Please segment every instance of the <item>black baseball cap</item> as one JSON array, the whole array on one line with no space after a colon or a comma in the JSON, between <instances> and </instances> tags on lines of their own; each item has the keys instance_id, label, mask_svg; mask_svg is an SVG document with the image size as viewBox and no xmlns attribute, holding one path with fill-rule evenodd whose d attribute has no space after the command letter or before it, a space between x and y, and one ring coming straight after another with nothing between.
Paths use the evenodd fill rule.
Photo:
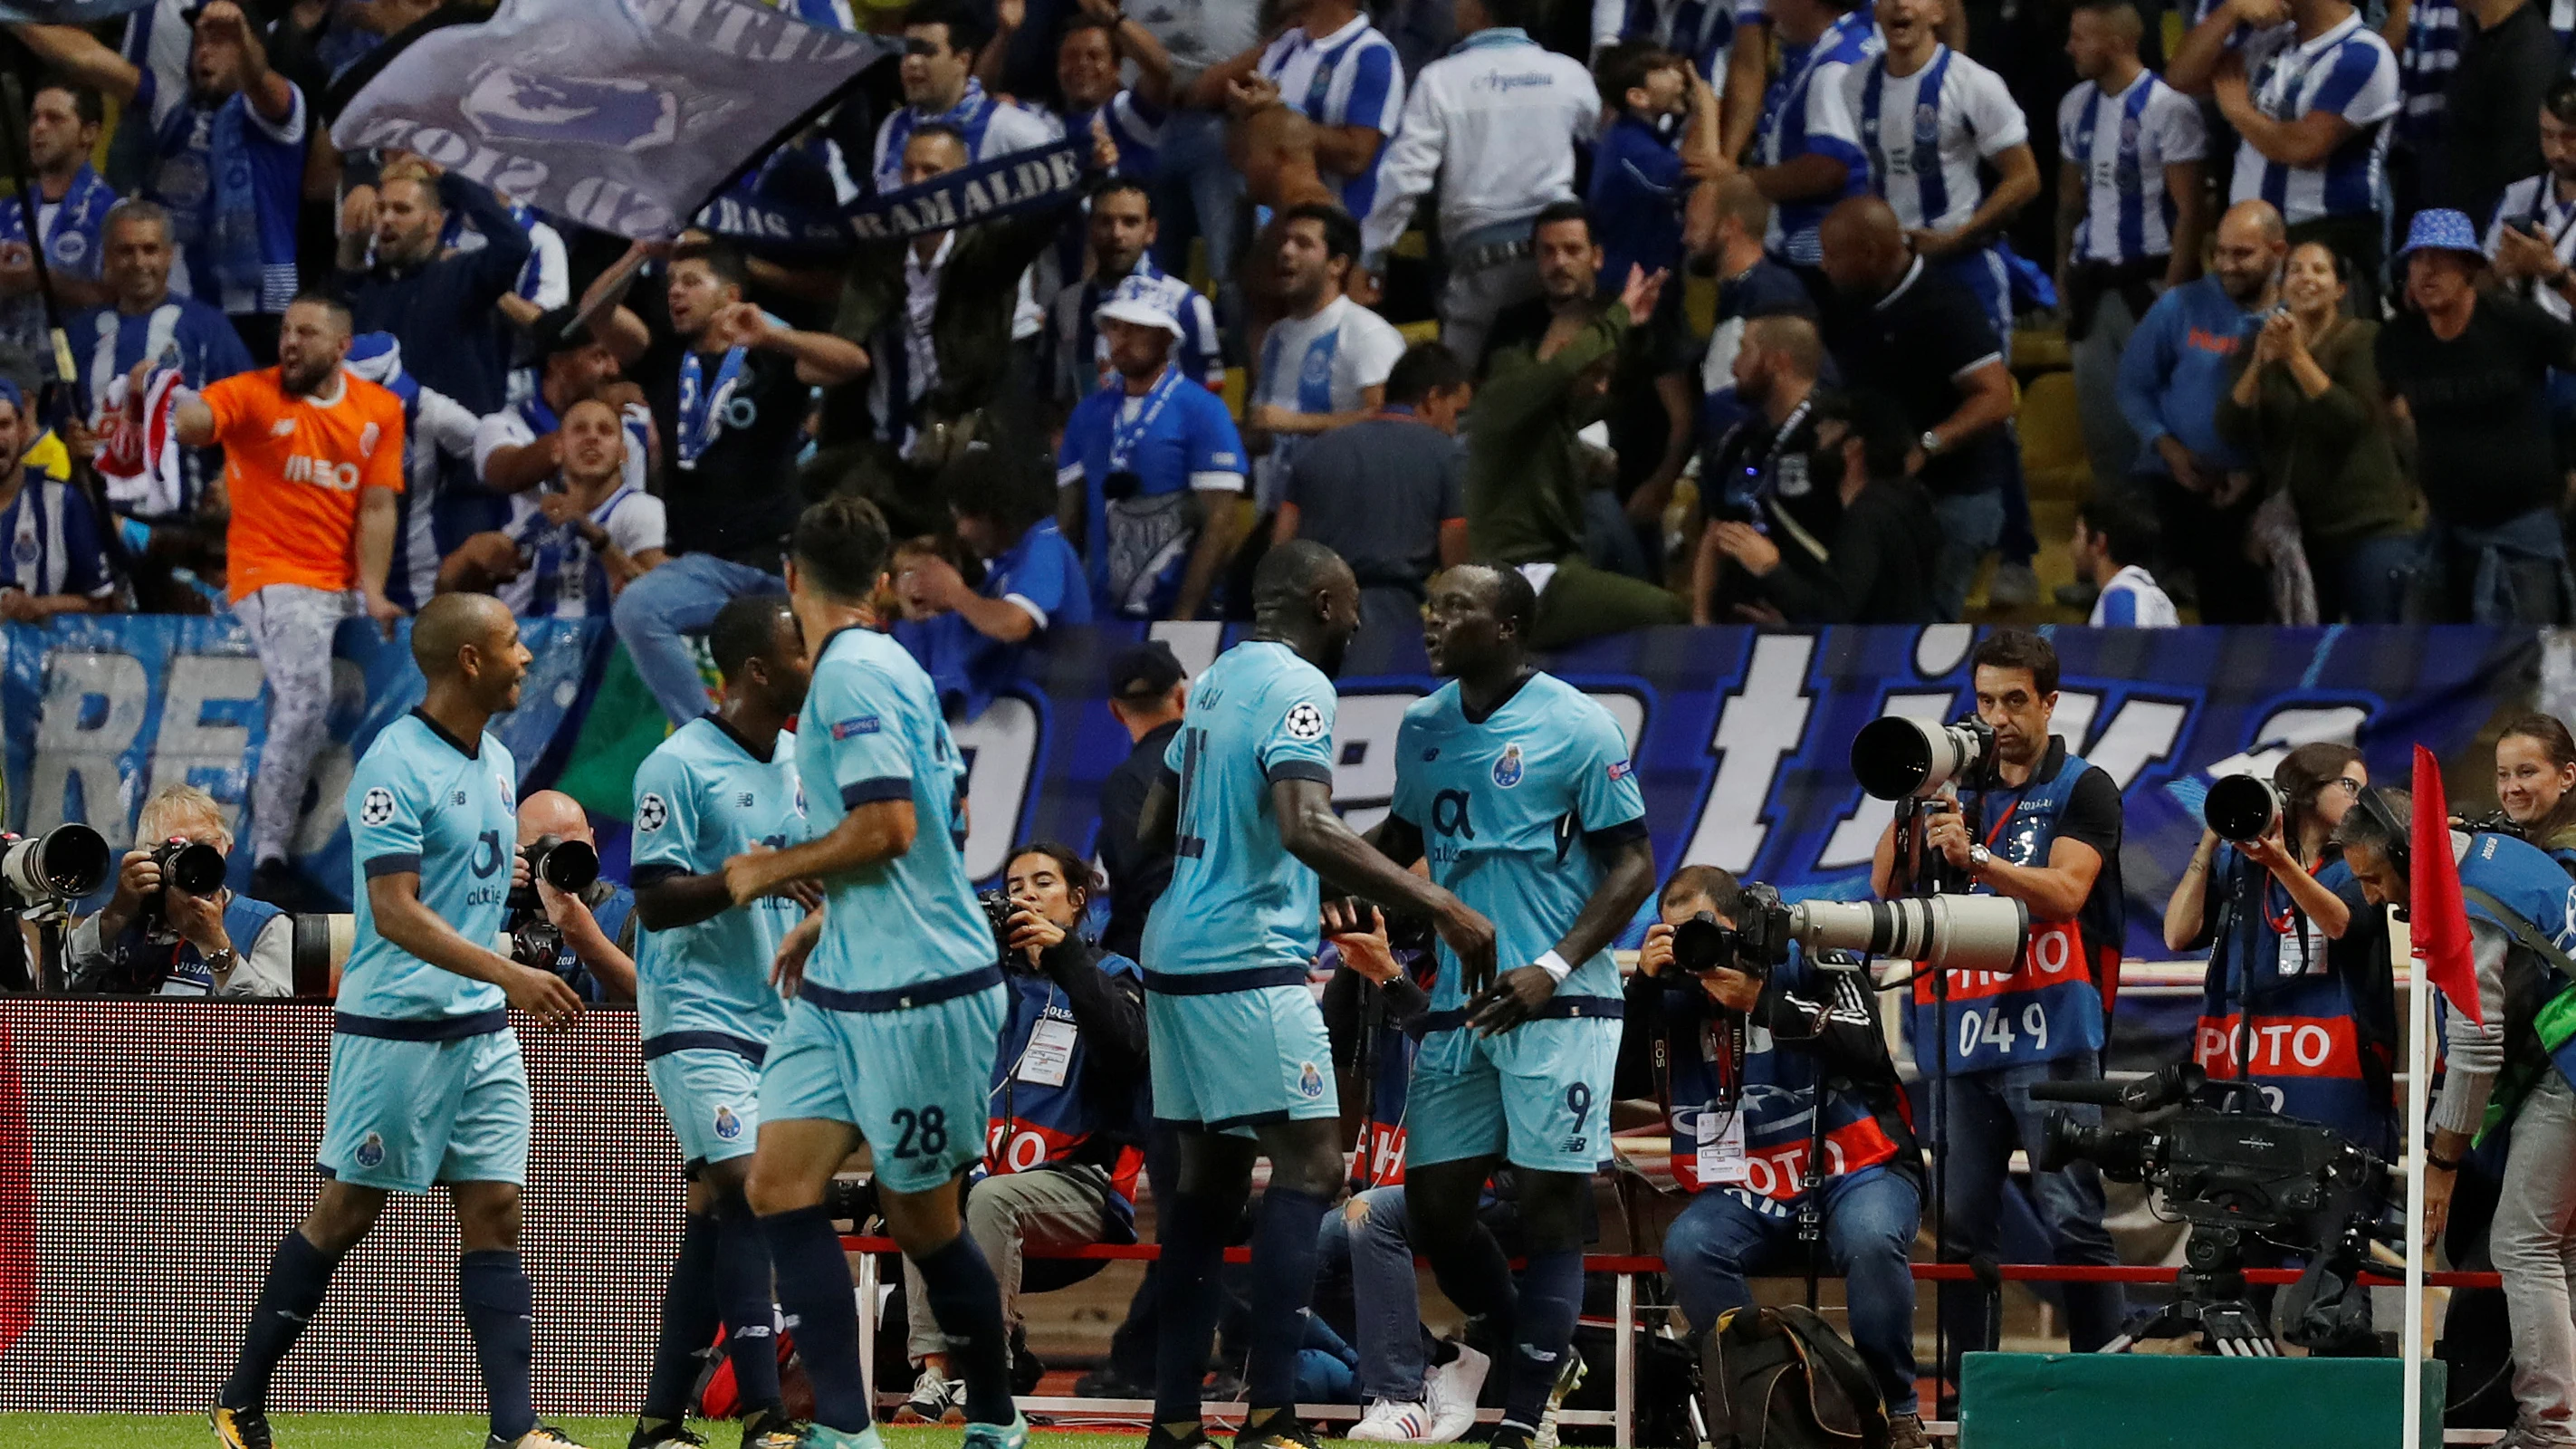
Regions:
<instances>
[{"instance_id":1,"label":"black baseball cap","mask_svg":"<svg viewBox=\"0 0 2576 1449\"><path fill-rule=\"evenodd\" d=\"M1108 672L1109 691L1112 697L1124 701L1138 701L1162 696L1186 677L1186 672L1165 641L1149 640L1123 649L1112 658Z\"/></svg>"}]
</instances>

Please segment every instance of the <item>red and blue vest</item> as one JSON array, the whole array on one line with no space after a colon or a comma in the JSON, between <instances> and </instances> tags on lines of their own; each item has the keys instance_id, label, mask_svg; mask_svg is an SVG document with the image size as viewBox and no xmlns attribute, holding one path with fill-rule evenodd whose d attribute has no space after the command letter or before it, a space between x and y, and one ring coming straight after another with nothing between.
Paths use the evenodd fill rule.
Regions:
<instances>
[{"instance_id":1,"label":"red and blue vest","mask_svg":"<svg viewBox=\"0 0 2576 1449\"><path fill-rule=\"evenodd\" d=\"M2245 1078L2260 1088L2266 1105L2286 1116L2334 1128L2367 1151L2387 1159L2395 1144L2393 1069L2396 1028L2393 987L2385 934L2349 869L2338 857L2325 859L2314 878L2349 906L2353 919L2342 940L2329 940L2293 908L2285 888L2271 873L2233 849L2223 847L2209 888L2215 928L2191 1059L2213 1080Z\"/></svg>"},{"instance_id":2,"label":"red and blue vest","mask_svg":"<svg viewBox=\"0 0 2576 1449\"><path fill-rule=\"evenodd\" d=\"M1009 1012L992 1072L985 1170L995 1175L1035 1170L1050 1164L1077 1161L1098 1165L1109 1175L1111 1194L1106 1210L1132 1234L1136 1182L1144 1162L1138 1142L1143 1118L1136 1105L1144 1089L1130 1093L1086 1080L1088 1050L1063 992L1044 976L1013 970L1005 975L1010 991ZM1075 1033L1060 1084L1034 1080L1022 1070L1041 1024L1051 1022ZM1095 963L1104 974L1142 979L1137 963L1121 955L1103 953Z\"/></svg>"},{"instance_id":3,"label":"red and blue vest","mask_svg":"<svg viewBox=\"0 0 2576 1449\"><path fill-rule=\"evenodd\" d=\"M1771 1032L1752 1021L1739 1022L1717 1006L1694 980L1665 988L1660 1005L1666 1028L1666 1095L1673 1175L1685 1190L1722 1189L1768 1217L1789 1217L1814 1174L1811 1161L1818 1139L1813 1109L1822 1095L1824 1178L1878 1171L1900 1155L1896 1138L1868 1103L1852 1093L1820 1090L1821 1067L1812 1053L1776 1044ZM1744 1151L1742 1183L1702 1181L1699 1145L1727 1135L1740 1117ZM1775 968L1767 991L1803 997L1818 986L1800 948L1792 946L1789 959ZM1873 1021L1867 1001L1822 1001L1827 1012L1855 1011Z\"/></svg>"},{"instance_id":4,"label":"red and blue vest","mask_svg":"<svg viewBox=\"0 0 2576 1449\"><path fill-rule=\"evenodd\" d=\"M2104 1044L2111 997L2116 991L2124 920L2117 846L2105 855L2091 891L2073 920L2033 923L2022 952L2010 972L1949 970L1946 1009L1936 999L1933 979L1927 974L1914 984L1912 1029L1918 1061L1939 1053L1941 1074L1958 1075L2035 1064L2078 1053L2098 1053ZM2024 788L1965 792L1962 802L1973 809L1988 850L2016 867L2046 868L2068 802L2090 765L2053 736L2047 753ZM1994 893L1980 882L1974 893Z\"/></svg>"}]
</instances>

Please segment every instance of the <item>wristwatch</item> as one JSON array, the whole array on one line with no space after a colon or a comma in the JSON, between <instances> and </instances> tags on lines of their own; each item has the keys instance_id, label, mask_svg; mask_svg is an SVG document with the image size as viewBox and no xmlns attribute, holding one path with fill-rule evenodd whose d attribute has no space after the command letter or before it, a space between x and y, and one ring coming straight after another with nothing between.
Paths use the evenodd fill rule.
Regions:
<instances>
[{"instance_id":1,"label":"wristwatch","mask_svg":"<svg viewBox=\"0 0 2576 1449\"><path fill-rule=\"evenodd\" d=\"M211 975L232 971L238 964L238 952L229 946L215 952L201 953L201 962Z\"/></svg>"},{"instance_id":2,"label":"wristwatch","mask_svg":"<svg viewBox=\"0 0 2576 1449\"><path fill-rule=\"evenodd\" d=\"M1973 843L1969 850L1969 863L1972 870L1981 871L1988 867L1993 858L1992 853L1983 843Z\"/></svg>"},{"instance_id":3,"label":"wristwatch","mask_svg":"<svg viewBox=\"0 0 2576 1449\"><path fill-rule=\"evenodd\" d=\"M1943 443L1936 430L1926 429L1918 437L1918 446L1927 458L1938 456L1943 450Z\"/></svg>"}]
</instances>

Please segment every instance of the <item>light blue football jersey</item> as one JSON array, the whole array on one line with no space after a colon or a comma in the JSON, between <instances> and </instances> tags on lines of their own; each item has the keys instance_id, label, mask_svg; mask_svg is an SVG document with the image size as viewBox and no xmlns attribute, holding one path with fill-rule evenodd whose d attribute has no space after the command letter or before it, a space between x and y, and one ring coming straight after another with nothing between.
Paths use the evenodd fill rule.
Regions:
<instances>
[{"instance_id":1,"label":"light blue football jersey","mask_svg":"<svg viewBox=\"0 0 2576 1449\"><path fill-rule=\"evenodd\" d=\"M1283 642L1254 640L1240 643L1217 659L1191 686L1183 725L1166 750L1166 763L1180 775L1176 855L1171 883L1153 908L1142 942L1143 965L1150 973L1199 974L1309 964L1317 952L1320 929L1319 878L1283 846L1269 791L1272 781L1292 778L1331 782L1337 697L1330 680Z\"/></svg>"},{"instance_id":2,"label":"light blue football jersey","mask_svg":"<svg viewBox=\"0 0 2576 1449\"><path fill-rule=\"evenodd\" d=\"M1529 964L1555 947L1605 876L1593 846L1644 833L1643 804L1622 732L1606 708L1546 673L1535 673L1487 720L1468 719L1455 681L1408 708L1399 730L1393 814L1421 830L1432 879L1494 922L1498 972ZM1618 997L1622 983L1607 949L1574 966L1558 994ZM1460 1005L1465 995L1456 958L1443 942L1432 1007L1443 1010Z\"/></svg>"},{"instance_id":3,"label":"light blue football jersey","mask_svg":"<svg viewBox=\"0 0 2576 1449\"><path fill-rule=\"evenodd\" d=\"M638 891L667 877L720 874L725 860L759 846L780 850L804 838L805 803L799 787L794 734L780 732L765 763L725 722L711 714L682 726L652 752L636 772L632 878ZM766 1042L782 1017L783 1004L767 978L779 944L803 913L791 899L774 896L726 910L701 923L664 930L637 927L639 1035L646 1041L673 1031L712 1031L755 1042Z\"/></svg>"},{"instance_id":4,"label":"light blue football jersey","mask_svg":"<svg viewBox=\"0 0 2576 1449\"><path fill-rule=\"evenodd\" d=\"M961 803L967 768L949 733L931 680L901 645L871 629L845 628L832 634L819 651L797 734L796 766L807 791L808 829L816 839L830 834L853 808L883 800L910 799L918 827L910 849L888 862L828 879L825 928L806 969L806 980L839 991L875 991L905 987L995 964L996 942L963 866Z\"/></svg>"},{"instance_id":5,"label":"light blue football jersey","mask_svg":"<svg viewBox=\"0 0 2576 1449\"><path fill-rule=\"evenodd\" d=\"M354 872L355 940L336 1004L343 1013L389 1019L423 1019L476 1014L506 1007L503 989L425 963L386 940L377 929L366 886L376 876L417 871L419 900L472 944L492 948L502 929L516 846L515 760L488 731L472 751L416 709L381 730L357 764L344 798Z\"/></svg>"}]
</instances>

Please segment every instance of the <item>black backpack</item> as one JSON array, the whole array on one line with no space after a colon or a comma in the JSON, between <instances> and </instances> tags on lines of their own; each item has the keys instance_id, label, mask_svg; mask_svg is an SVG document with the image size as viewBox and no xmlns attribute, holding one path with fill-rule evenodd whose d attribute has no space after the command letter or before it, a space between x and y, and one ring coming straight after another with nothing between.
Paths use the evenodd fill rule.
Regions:
<instances>
[{"instance_id":1,"label":"black backpack","mask_svg":"<svg viewBox=\"0 0 2576 1449\"><path fill-rule=\"evenodd\" d=\"M1851 1346L1811 1308L1789 1307L1735 1309L1723 1315L1703 1346L1703 1393L1710 1449L1887 1449L1888 1429L1882 1398L1868 1367Z\"/></svg>"}]
</instances>

